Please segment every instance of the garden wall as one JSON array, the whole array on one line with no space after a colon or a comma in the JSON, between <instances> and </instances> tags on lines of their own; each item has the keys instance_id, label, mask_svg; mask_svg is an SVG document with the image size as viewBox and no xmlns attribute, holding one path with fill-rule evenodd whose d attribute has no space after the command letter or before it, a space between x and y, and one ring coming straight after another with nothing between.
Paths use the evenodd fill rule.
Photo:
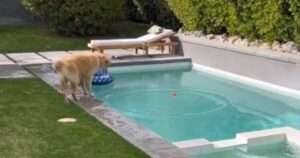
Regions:
<instances>
[{"instance_id":1,"label":"garden wall","mask_svg":"<svg viewBox=\"0 0 300 158\"><path fill-rule=\"evenodd\" d=\"M261 50L218 43L208 40L202 40L199 38L186 36L182 35L178 35L180 42L180 47L177 53L182 54L187 57L190 57L194 63L222 70L244 76L267 82L287 87L293 89L300 90L300 55L291 55L284 53L275 53Z\"/></svg>"}]
</instances>

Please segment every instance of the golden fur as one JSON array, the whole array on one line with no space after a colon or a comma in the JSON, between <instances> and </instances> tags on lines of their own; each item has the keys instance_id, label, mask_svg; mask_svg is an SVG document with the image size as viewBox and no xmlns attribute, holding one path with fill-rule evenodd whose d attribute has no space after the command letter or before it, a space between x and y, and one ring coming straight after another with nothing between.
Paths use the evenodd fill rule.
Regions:
<instances>
[{"instance_id":1,"label":"golden fur","mask_svg":"<svg viewBox=\"0 0 300 158\"><path fill-rule=\"evenodd\" d=\"M101 53L95 52L93 53L78 53L64 56L53 63L53 69L59 74L60 80L60 86L61 90L64 95L65 101L68 102L67 93L68 84L70 83L71 89L71 94L75 101L79 100L79 99L76 95L77 86L79 85L81 86L83 90L85 95L86 95L88 90L90 96L94 96L93 95L91 88L91 84L93 77L94 74L101 69L107 70L107 69L111 62L109 57L106 55Z\"/></svg>"}]
</instances>

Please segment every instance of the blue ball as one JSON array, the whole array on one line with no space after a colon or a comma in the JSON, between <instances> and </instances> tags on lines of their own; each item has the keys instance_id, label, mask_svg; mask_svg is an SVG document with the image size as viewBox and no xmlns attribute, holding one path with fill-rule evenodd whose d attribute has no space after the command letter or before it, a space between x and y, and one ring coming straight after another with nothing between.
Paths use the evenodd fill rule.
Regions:
<instances>
[{"instance_id":1,"label":"blue ball","mask_svg":"<svg viewBox=\"0 0 300 158\"><path fill-rule=\"evenodd\" d=\"M103 85L111 83L114 79L112 75L107 72L101 71L100 71L95 74L94 75L92 82L93 85Z\"/></svg>"}]
</instances>

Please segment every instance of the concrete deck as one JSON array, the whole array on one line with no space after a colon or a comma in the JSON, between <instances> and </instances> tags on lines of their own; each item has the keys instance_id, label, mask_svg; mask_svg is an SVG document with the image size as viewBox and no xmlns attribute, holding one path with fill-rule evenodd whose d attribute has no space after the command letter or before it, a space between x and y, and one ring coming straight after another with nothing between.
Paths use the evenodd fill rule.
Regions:
<instances>
[{"instance_id":1,"label":"concrete deck","mask_svg":"<svg viewBox=\"0 0 300 158\"><path fill-rule=\"evenodd\" d=\"M65 51L49 51L47 52L39 52L38 54L47 59L53 62L54 61L63 56L66 55L71 54Z\"/></svg>"},{"instance_id":2,"label":"concrete deck","mask_svg":"<svg viewBox=\"0 0 300 158\"><path fill-rule=\"evenodd\" d=\"M27 71L22 67L16 64L14 64L4 65L0 64L0 78L20 78L29 77L33 77L33 75Z\"/></svg>"},{"instance_id":3,"label":"concrete deck","mask_svg":"<svg viewBox=\"0 0 300 158\"><path fill-rule=\"evenodd\" d=\"M1 54L0 55L0 65L14 65L15 64L12 60L8 59L5 55Z\"/></svg>"}]
</instances>

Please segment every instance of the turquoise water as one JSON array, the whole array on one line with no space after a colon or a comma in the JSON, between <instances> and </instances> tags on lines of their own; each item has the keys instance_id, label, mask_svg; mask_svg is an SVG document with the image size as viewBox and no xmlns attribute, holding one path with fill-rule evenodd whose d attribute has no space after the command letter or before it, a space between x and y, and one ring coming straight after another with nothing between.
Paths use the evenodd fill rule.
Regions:
<instances>
[{"instance_id":1,"label":"turquoise water","mask_svg":"<svg viewBox=\"0 0 300 158\"><path fill-rule=\"evenodd\" d=\"M197 158L299 158L300 156L300 148L294 145L283 143L279 143L277 144L273 144L262 146L257 146L240 148L224 151L206 154L203 154L195 156Z\"/></svg>"},{"instance_id":2,"label":"turquoise water","mask_svg":"<svg viewBox=\"0 0 300 158\"><path fill-rule=\"evenodd\" d=\"M193 69L187 68L188 69L166 70L160 70L141 72L113 73L115 79L113 83L103 86L94 86L93 89L97 98L103 100L117 110L171 142L201 138L205 138L211 141L234 138L236 133L266 129L285 126L289 126L300 129L300 101L296 99L240 84L236 82L216 77Z\"/></svg>"}]
</instances>

